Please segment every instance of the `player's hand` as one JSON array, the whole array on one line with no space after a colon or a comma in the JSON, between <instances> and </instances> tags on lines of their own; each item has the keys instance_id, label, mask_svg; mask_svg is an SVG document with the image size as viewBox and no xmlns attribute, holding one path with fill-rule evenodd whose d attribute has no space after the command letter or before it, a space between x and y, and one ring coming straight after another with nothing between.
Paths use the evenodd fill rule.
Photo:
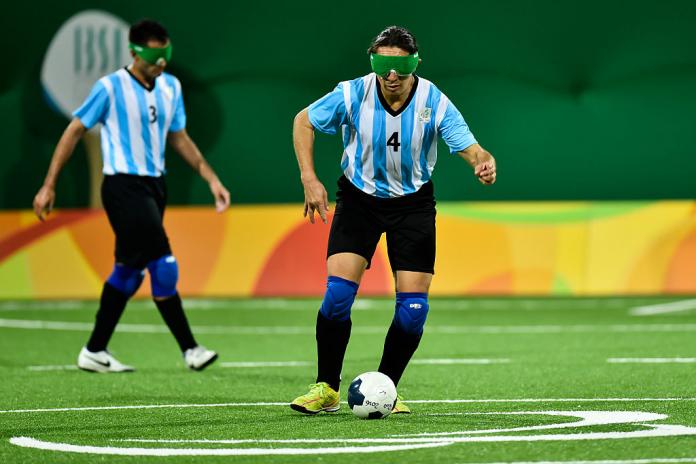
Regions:
<instances>
[{"instance_id":1,"label":"player's hand","mask_svg":"<svg viewBox=\"0 0 696 464\"><path fill-rule=\"evenodd\" d=\"M496 182L496 166L494 161L486 161L475 166L474 172L477 177L481 183L485 185L490 185Z\"/></svg>"},{"instance_id":2,"label":"player's hand","mask_svg":"<svg viewBox=\"0 0 696 464\"><path fill-rule=\"evenodd\" d=\"M228 191L222 184L219 180L214 180L209 184L211 192L215 200L216 212L221 213L229 207L230 203L230 195Z\"/></svg>"},{"instance_id":3,"label":"player's hand","mask_svg":"<svg viewBox=\"0 0 696 464\"><path fill-rule=\"evenodd\" d=\"M306 217L309 215L309 220L313 225L315 222L314 214L316 210L322 220L326 225L328 214L328 197L326 189L323 185L317 178L307 180L303 180L305 198L304 207L304 212L303 216Z\"/></svg>"},{"instance_id":4,"label":"player's hand","mask_svg":"<svg viewBox=\"0 0 696 464\"><path fill-rule=\"evenodd\" d=\"M36 215L43 222L45 218L52 211L55 200L55 190L49 186L43 185L33 200L33 208Z\"/></svg>"}]
</instances>

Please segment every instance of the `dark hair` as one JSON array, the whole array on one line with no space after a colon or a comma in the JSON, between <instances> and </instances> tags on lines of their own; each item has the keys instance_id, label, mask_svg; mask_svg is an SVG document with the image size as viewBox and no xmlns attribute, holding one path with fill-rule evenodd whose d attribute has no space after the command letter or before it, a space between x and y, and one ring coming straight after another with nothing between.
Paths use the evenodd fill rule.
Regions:
<instances>
[{"instance_id":1,"label":"dark hair","mask_svg":"<svg viewBox=\"0 0 696 464\"><path fill-rule=\"evenodd\" d=\"M385 46L388 47L397 47L406 51L410 54L415 54L418 50L418 46L415 38L412 33L405 28L398 26L389 26L377 35L373 40L368 50L368 54L376 53L377 48Z\"/></svg>"},{"instance_id":2,"label":"dark hair","mask_svg":"<svg viewBox=\"0 0 696 464\"><path fill-rule=\"evenodd\" d=\"M129 41L134 44L146 46L148 41L154 40L165 43L169 40L169 36L165 28L159 23L150 19L142 19L131 26L129 32Z\"/></svg>"}]
</instances>

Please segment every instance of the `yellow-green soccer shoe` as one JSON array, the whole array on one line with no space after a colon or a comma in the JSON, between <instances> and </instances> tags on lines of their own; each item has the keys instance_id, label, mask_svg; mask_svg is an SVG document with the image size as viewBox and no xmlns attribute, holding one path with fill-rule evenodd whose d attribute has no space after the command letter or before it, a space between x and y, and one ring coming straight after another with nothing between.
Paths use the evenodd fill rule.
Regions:
<instances>
[{"instance_id":1,"label":"yellow-green soccer shoe","mask_svg":"<svg viewBox=\"0 0 696 464\"><path fill-rule=\"evenodd\" d=\"M335 391L325 382L310 384L308 393L298 397L290 403L290 407L299 412L306 414L316 414L322 411L329 412L334 412L340 409L340 397L339 392Z\"/></svg>"},{"instance_id":2,"label":"yellow-green soccer shoe","mask_svg":"<svg viewBox=\"0 0 696 464\"><path fill-rule=\"evenodd\" d=\"M401 395L397 395L397 398L394 406L392 410L392 414L410 414L411 412L410 408L403 402L403 399Z\"/></svg>"}]
</instances>

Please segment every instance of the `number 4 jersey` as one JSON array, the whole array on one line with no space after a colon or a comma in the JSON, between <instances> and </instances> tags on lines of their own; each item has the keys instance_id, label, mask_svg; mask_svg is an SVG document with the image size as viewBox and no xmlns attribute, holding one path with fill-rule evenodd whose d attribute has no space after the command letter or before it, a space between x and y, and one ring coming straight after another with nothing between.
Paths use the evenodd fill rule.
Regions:
<instances>
[{"instance_id":1,"label":"number 4 jersey","mask_svg":"<svg viewBox=\"0 0 696 464\"><path fill-rule=\"evenodd\" d=\"M325 133L334 134L342 130L344 150L341 164L344 174L356 187L369 194L381 198L398 197L415 192L430 179L437 159L437 135L441 136L453 154L463 150L476 142L461 114L449 100L436 86L426 79L415 77L414 85L404 105L397 111L392 110L384 99L376 75L372 73L364 77L339 83L335 90L309 106L309 119L314 128Z\"/></svg>"},{"instance_id":2,"label":"number 4 jersey","mask_svg":"<svg viewBox=\"0 0 696 464\"><path fill-rule=\"evenodd\" d=\"M186 124L186 118L180 82L172 75L164 73L157 77L152 89L146 88L125 68L101 78L96 82L84 103L73 114L88 129L101 122L101 145L103 160L103 173L109 175L120 173L144 176L160 177L165 171L165 161L164 156L167 133L183 130Z\"/></svg>"}]
</instances>

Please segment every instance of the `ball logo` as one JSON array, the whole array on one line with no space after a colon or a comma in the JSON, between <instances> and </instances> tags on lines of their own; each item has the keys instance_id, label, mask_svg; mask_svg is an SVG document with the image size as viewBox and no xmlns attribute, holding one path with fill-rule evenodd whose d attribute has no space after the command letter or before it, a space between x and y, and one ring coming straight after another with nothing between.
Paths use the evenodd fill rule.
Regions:
<instances>
[{"instance_id":1,"label":"ball logo","mask_svg":"<svg viewBox=\"0 0 696 464\"><path fill-rule=\"evenodd\" d=\"M59 112L70 118L73 111L82 104L95 82L101 77L114 71L130 62L130 53L128 47L128 23L108 12L96 10L87 10L74 15L63 24L50 43L41 69L41 81L48 103Z\"/></svg>"}]
</instances>

